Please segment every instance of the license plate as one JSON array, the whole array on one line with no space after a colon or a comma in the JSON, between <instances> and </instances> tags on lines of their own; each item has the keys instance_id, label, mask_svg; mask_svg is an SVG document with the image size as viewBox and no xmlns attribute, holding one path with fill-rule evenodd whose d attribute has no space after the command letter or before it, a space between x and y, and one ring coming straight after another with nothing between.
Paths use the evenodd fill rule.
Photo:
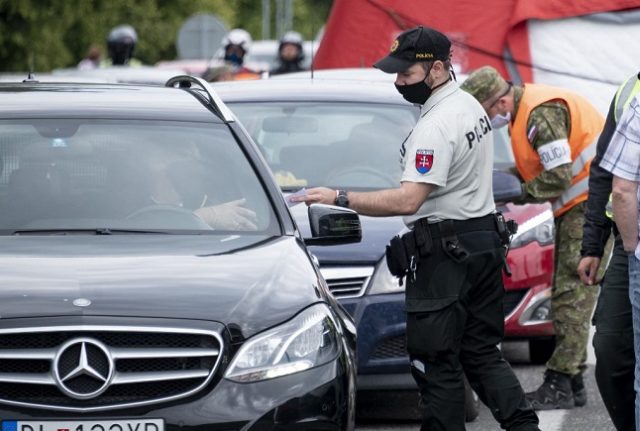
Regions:
<instances>
[{"instance_id":1,"label":"license plate","mask_svg":"<svg viewBox=\"0 0 640 431\"><path fill-rule=\"evenodd\" d=\"M69 420L55 421L2 421L2 431L164 431L164 419L146 419L142 420L136 419L119 419L117 420L89 420L73 421Z\"/></svg>"}]
</instances>

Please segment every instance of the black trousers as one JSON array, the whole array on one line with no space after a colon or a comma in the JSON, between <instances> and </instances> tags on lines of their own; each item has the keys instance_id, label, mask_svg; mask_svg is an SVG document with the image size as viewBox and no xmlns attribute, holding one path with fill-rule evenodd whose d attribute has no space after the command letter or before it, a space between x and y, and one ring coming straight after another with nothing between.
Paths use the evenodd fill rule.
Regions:
<instances>
[{"instance_id":1,"label":"black trousers","mask_svg":"<svg viewBox=\"0 0 640 431\"><path fill-rule=\"evenodd\" d=\"M635 365L633 328L632 323L632 310L629 295L628 257L623 249L621 237L617 235L611 257L601 288L593 320L596 330L593 339L593 345L596 357L595 377L603 401L615 426L618 431L635 431L635 410L634 371Z\"/></svg>"},{"instance_id":2,"label":"black trousers","mask_svg":"<svg viewBox=\"0 0 640 431\"><path fill-rule=\"evenodd\" d=\"M539 430L537 416L526 399L519 381L497 347L504 335L504 323L502 270L504 265L503 251L497 233L490 230L458 234L459 243L471 254L463 262L456 262L444 252L440 239L435 239L431 256L420 258L415 280L408 276L406 295L407 307L407 345L412 363L412 373L419 386L424 414L422 431L451 431L464 430L464 396L463 371L482 402L487 405L497 421L507 430Z\"/></svg>"}]
</instances>

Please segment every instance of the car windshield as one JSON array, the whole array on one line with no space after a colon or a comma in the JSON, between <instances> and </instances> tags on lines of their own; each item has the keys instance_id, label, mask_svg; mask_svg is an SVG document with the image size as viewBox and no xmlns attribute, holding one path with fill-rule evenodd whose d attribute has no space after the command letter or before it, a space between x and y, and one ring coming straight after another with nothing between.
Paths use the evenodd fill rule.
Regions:
<instances>
[{"instance_id":1,"label":"car windshield","mask_svg":"<svg viewBox=\"0 0 640 431\"><path fill-rule=\"evenodd\" d=\"M87 231L99 234L122 233L193 233L234 232L266 234L277 232L278 226L271 203L254 170L228 128L222 124L129 120L125 121L87 120L0 120L0 232L7 234L69 233Z\"/></svg>"},{"instance_id":2,"label":"car windshield","mask_svg":"<svg viewBox=\"0 0 640 431\"><path fill-rule=\"evenodd\" d=\"M400 162L400 147L409 134L417 119L419 111L411 105L392 104L320 102L257 102L249 103L228 103L248 130L253 139L258 143L275 175L278 184L285 190L294 190L301 187L324 186L362 190L398 186L401 171Z\"/></svg>"}]
</instances>

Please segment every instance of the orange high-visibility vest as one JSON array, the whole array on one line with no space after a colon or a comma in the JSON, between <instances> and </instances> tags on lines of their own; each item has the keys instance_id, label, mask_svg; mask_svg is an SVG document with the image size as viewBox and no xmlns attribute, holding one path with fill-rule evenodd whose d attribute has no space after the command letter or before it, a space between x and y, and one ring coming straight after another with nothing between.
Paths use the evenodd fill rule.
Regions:
<instances>
[{"instance_id":1,"label":"orange high-visibility vest","mask_svg":"<svg viewBox=\"0 0 640 431\"><path fill-rule=\"evenodd\" d=\"M568 139L571 150L572 172L571 186L559 197L551 202L555 218L561 215L577 204L586 200L588 195L588 179L590 163L595 155L597 140L604 126L604 118L587 100L580 96L560 88L536 84L526 84L513 124L509 125L512 147L518 172L527 183L539 175L544 169L538 153L529 141L528 136L527 123L532 110L541 104L552 101L562 101L568 106L571 128Z\"/></svg>"},{"instance_id":2,"label":"orange high-visibility vest","mask_svg":"<svg viewBox=\"0 0 640 431\"><path fill-rule=\"evenodd\" d=\"M262 78L261 73L254 71L244 67L243 67L234 73L233 81L234 80L257 80Z\"/></svg>"}]
</instances>

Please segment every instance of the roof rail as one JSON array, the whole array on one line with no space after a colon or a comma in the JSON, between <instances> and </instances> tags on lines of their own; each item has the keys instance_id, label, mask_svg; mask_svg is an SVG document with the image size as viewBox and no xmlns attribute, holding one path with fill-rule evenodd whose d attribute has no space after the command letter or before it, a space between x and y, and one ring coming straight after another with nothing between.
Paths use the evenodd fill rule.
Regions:
<instances>
[{"instance_id":1,"label":"roof rail","mask_svg":"<svg viewBox=\"0 0 640 431\"><path fill-rule=\"evenodd\" d=\"M207 102L210 104L211 109L215 111L226 122L235 121L235 118L231 110L227 107L219 96L215 92L206 80L188 75L179 75L171 78L166 82L165 87L184 88L188 88L197 87L205 93L208 98Z\"/></svg>"}]
</instances>

